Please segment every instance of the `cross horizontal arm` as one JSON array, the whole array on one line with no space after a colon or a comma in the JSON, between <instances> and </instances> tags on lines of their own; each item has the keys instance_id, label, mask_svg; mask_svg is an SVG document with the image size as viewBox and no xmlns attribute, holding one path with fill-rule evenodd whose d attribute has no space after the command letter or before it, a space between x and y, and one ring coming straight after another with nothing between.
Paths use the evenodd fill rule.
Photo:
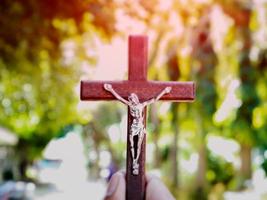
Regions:
<instances>
[{"instance_id":1,"label":"cross horizontal arm","mask_svg":"<svg viewBox=\"0 0 267 200\"><path fill-rule=\"evenodd\" d=\"M195 86L193 82L172 82L150 81L93 81L82 81L81 84L81 97L80 95L81 100L115 100L115 97L104 89L103 84L107 83L111 84L114 89L121 96L126 99L127 99L130 93L134 93L138 96L141 101L148 100L155 97L157 95L165 88L169 86L172 88L171 92L163 96L160 100L177 101L190 101L194 100L195 96Z\"/></svg>"}]
</instances>

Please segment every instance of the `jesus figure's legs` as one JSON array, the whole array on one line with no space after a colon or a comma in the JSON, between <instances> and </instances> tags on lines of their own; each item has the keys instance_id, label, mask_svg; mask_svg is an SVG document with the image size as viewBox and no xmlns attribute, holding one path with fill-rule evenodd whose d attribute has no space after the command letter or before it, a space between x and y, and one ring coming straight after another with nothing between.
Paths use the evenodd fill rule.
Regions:
<instances>
[{"instance_id":1,"label":"jesus figure's legs","mask_svg":"<svg viewBox=\"0 0 267 200\"><path fill-rule=\"evenodd\" d=\"M131 128L130 141L131 147L131 151L133 162L133 173L134 175L138 175L139 173L139 166L138 162L141 152L141 147L143 139L145 134L145 130L144 127L139 127L137 128L133 125ZM134 136L137 137L137 140L134 139ZM136 146L135 144L136 141Z\"/></svg>"},{"instance_id":2,"label":"jesus figure's legs","mask_svg":"<svg viewBox=\"0 0 267 200\"><path fill-rule=\"evenodd\" d=\"M145 133L145 128L143 128L143 130L139 132L138 139L137 147L137 151L136 160L138 160L140 156L141 151L141 147Z\"/></svg>"}]
</instances>

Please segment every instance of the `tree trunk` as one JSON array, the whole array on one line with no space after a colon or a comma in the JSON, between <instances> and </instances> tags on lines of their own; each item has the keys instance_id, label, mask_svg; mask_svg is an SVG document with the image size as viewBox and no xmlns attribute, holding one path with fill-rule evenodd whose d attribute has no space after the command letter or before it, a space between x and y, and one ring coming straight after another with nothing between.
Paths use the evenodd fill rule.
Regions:
<instances>
[{"instance_id":1,"label":"tree trunk","mask_svg":"<svg viewBox=\"0 0 267 200\"><path fill-rule=\"evenodd\" d=\"M18 165L20 178L22 181L27 181L28 179L27 175L26 171L27 173L27 169L29 165L29 164L28 160L24 158L21 158L20 162L19 160L19 167Z\"/></svg>"},{"instance_id":2,"label":"tree trunk","mask_svg":"<svg viewBox=\"0 0 267 200\"><path fill-rule=\"evenodd\" d=\"M207 152L205 138L206 138L206 134L205 129L203 123L202 117L198 112L196 115L197 117L197 121L199 133L198 153L199 158L198 159L198 169L196 177L196 189L193 200L194 199L200 200L204 200L207 199L206 191L207 187L206 175L207 167Z\"/></svg>"},{"instance_id":3,"label":"tree trunk","mask_svg":"<svg viewBox=\"0 0 267 200\"><path fill-rule=\"evenodd\" d=\"M94 161L90 167L89 166L90 170L89 176L94 179L98 179L100 176L100 168L99 164L100 160L100 145L101 135L95 126L96 125L92 122L88 124L85 130L86 130L87 140L92 140L93 138L93 142L91 147L94 152L95 152L96 156ZM89 154L89 151L88 152Z\"/></svg>"},{"instance_id":4,"label":"tree trunk","mask_svg":"<svg viewBox=\"0 0 267 200\"><path fill-rule=\"evenodd\" d=\"M153 104L150 106L151 110L151 121L153 125L153 130L152 137L155 149L154 151L153 166L155 168L160 168L161 159L160 152L158 144L159 134L159 120L157 114L157 108L155 104Z\"/></svg>"},{"instance_id":5,"label":"tree trunk","mask_svg":"<svg viewBox=\"0 0 267 200\"><path fill-rule=\"evenodd\" d=\"M252 149L250 145L245 144L241 144L240 155L241 162L241 166L240 171L242 178L244 178L244 180L252 178L251 177L252 173L252 169L251 152Z\"/></svg>"},{"instance_id":6,"label":"tree trunk","mask_svg":"<svg viewBox=\"0 0 267 200\"><path fill-rule=\"evenodd\" d=\"M206 184L206 177L205 179L206 171L206 167L207 169L206 162L206 147L204 143L201 143L199 147L199 151L198 154L199 158L198 163L197 182L197 188L205 188Z\"/></svg>"},{"instance_id":7,"label":"tree trunk","mask_svg":"<svg viewBox=\"0 0 267 200\"><path fill-rule=\"evenodd\" d=\"M179 131L178 122L178 105L176 102L174 105L173 103L171 108L173 116L172 121L172 125L174 132L174 136L171 153L172 157L171 159L172 163L172 171L171 169L172 177L172 186L176 188L179 186L179 180L178 175L179 177L178 170L178 156L177 158L178 152L178 144L177 146L178 140Z\"/></svg>"},{"instance_id":8,"label":"tree trunk","mask_svg":"<svg viewBox=\"0 0 267 200\"><path fill-rule=\"evenodd\" d=\"M19 138L18 142L15 148L16 148L17 155L16 153L18 163L17 167L18 171L18 178L23 181L27 181L27 169L30 163L28 156L29 157L28 153L29 149L28 147L29 145L25 139Z\"/></svg>"},{"instance_id":9,"label":"tree trunk","mask_svg":"<svg viewBox=\"0 0 267 200\"><path fill-rule=\"evenodd\" d=\"M93 166L93 174L92 174L95 179L99 179L100 177L100 171L101 171L100 167L99 163L100 165L100 153L99 142L96 138L95 140L96 137L93 136L94 142L93 148L96 154L95 164ZM99 133L95 132L93 134L95 135Z\"/></svg>"},{"instance_id":10,"label":"tree trunk","mask_svg":"<svg viewBox=\"0 0 267 200\"><path fill-rule=\"evenodd\" d=\"M178 170L178 157L177 159L178 151L178 144L177 146L178 140L178 125L176 125L178 124L174 125L174 138L173 142L172 157L173 179L172 184L175 188L178 187L179 183L179 182L178 175L179 177Z\"/></svg>"}]
</instances>

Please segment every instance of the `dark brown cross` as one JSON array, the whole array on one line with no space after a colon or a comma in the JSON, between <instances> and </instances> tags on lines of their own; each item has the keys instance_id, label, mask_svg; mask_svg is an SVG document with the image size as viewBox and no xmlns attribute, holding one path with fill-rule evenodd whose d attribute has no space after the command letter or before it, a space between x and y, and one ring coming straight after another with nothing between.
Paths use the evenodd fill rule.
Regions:
<instances>
[{"instance_id":1,"label":"dark brown cross","mask_svg":"<svg viewBox=\"0 0 267 200\"><path fill-rule=\"evenodd\" d=\"M173 101L192 101L195 97L195 87L193 82L171 82L149 81L147 79L147 66L148 44L148 38L145 36L139 35L129 36L128 69L128 80L120 81L81 81L81 91L80 96L81 100L116 100L116 98L109 92L104 89L104 84L111 84L118 94L126 100L131 93L137 94L141 103L142 102L153 98L165 88L169 86L172 88L170 93L163 96L160 100ZM126 200L145 200L145 150L146 138L142 141L141 154L139 158L139 174L135 176L132 172L132 162L130 142L129 141L130 129L133 119L129 112L129 106L128 109L128 120L127 143L126 190ZM146 109L144 109L144 126L146 123Z\"/></svg>"}]
</instances>

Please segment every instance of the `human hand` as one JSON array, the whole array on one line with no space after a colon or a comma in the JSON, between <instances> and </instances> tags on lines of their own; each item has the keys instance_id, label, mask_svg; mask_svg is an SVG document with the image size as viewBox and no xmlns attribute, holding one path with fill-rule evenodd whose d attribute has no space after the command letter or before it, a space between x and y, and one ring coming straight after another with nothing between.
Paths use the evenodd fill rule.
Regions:
<instances>
[{"instance_id":1,"label":"human hand","mask_svg":"<svg viewBox=\"0 0 267 200\"><path fill-rule=\"evenodd\" d=\"M152 175L147 175L146 178L146 200L175 200L171 193L169 191L166 187L161 181L161 180L156 177ZM116 172L112 177L109 183L106 195L104 199L105 200L125 200L125 190L126 186L125 175L121 172Z\"/></svg>"},{"instance_id":2,"label":"human hand","mask_svg":"<svg viewBox=\"0 0 267 200\"><path fill-rule=\"evenodd\" d=\"M153 175L149 174L147 175L146 176L146 200L175 200L175 199L168 189L162 182L159 178Z\"/></svg>"}]
</instances>

